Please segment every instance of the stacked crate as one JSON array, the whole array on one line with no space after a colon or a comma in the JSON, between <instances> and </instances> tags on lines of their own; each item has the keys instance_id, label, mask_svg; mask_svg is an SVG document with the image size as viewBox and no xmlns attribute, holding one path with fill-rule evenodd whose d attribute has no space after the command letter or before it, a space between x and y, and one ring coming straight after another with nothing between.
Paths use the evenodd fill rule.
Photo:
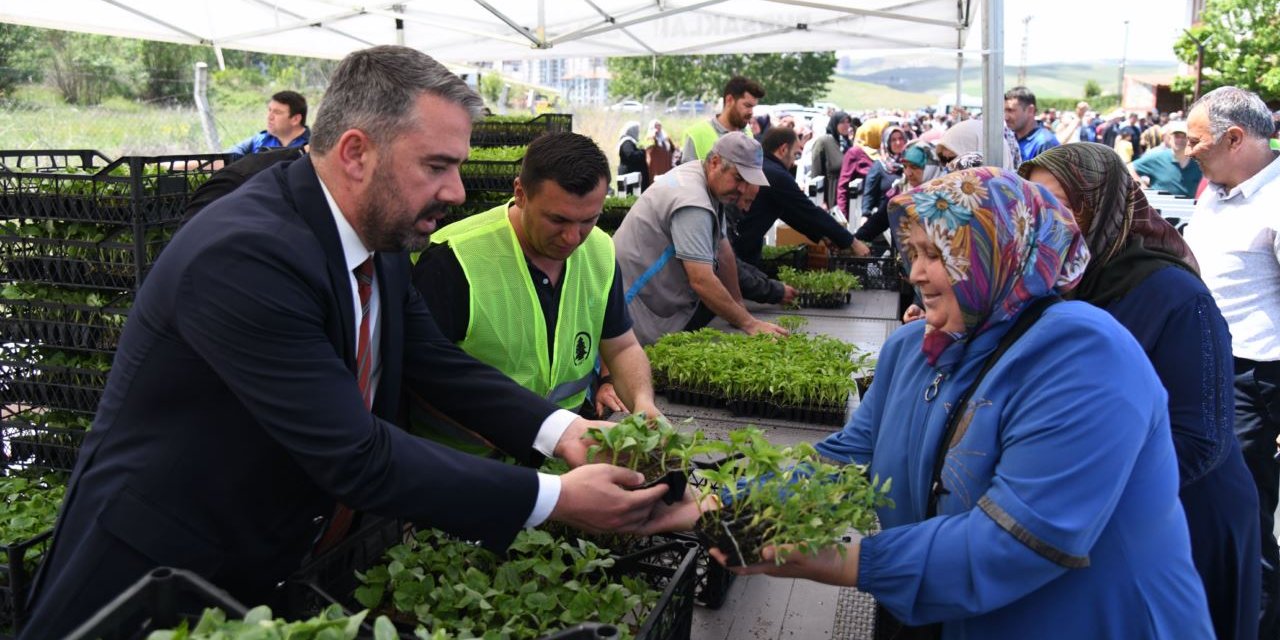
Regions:
<instances>
[{"instance_id":1,"label":"stacked crate","mask_svg":"<svg viewBox=\"0 0 1280 640\"><path fill-rule=\"evenodd\" d=\"M461 167L462 180L466 195L466 203L452 208L442 224L447 224L503 204L513 196L513 180L519 175L522 159L508 160L470 160ZM491 149L501 147L525 147L540 135L572 131L572 114L544 114L530 119L526 119L507 116L491 116L473 125L470 141L471 149Z\"/></svg>"},{"instance_id":2,"label":"stacked crate","mask_svg":"<svg viewBox=\"0 0 1280 640\"><path fill-rule=\"evenodd\" d=\"M191 192L208 178L221 155L107 158L94 150L55 150L51 151L0 151L0 434L5 475L34 475L49 472L62 479L73 469L80 444L93 419L132 302L146 274L178 226ZM34 573L32 554L24 550L36 542L6 540L9 563L0 574L0 627L12 630L22 625L25 589L19 580Z\"/></svg>"}]
</instances>

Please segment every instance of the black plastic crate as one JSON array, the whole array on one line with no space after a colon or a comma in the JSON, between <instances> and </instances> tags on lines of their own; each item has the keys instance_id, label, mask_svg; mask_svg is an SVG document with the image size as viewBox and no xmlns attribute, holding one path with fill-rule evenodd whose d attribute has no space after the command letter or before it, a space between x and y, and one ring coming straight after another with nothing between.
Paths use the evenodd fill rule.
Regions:
<instances>
[{"instance_id":1,"label":"black plastic crate","mask_svg":"<svg viewBox=\"0 0 1280 640\"><path fill-rule=\"evenodd\" d=\"M629 212L631 207L608 207L604 208L596 226L611 235L616 232Z\"/></svg>"},{"instance_id":2,"label":"black plastic crate","mask_svg":"<svg viewBox=\"0 0 1280 640\"><path fill-rule=\"evenodd\" d=\"M0 635L15 634L21 631L28 617L27 602L29 589L52 534L50 529L27 540L3 546L3 564L0 564Z\"/></svg>"},{"instance_id":3,"label":"black plastic crate","mask_svg":"<svg viewBox=\"0 0 1280 640\"><path fill-rule=\"evenodd\" d=\"M710 557L706 548L694 533L674 533L656 535L650 539L649 544L663 544L669 541L680 541L698 545L698 551L695 561L696 584L695 589L695 603L709 609L718 609L723 605L727 597L729 588L737 576Z\"/></svg>"},{"instance_id":4,"label":"black plastic crate","mask_svg":"<svg viewBox=\"0 0 1280 640\"><path fill-rule=\"evenodd\" d=\"M44 424L32 419L40 417L27 410L6 417L0 421L0 454L6 467L10 469L23 469L73 472L80 447L87 432L83 429Z\"/></svg>"},{"instance_id":5,"label":"black plastic crate","mask_svg":"<svg viewBox=\"0 0 1280 640\"><path fill-rule=\"evenodd\" d=\"M103 307L36 300L0 300L0 342L55 347L62 349L99 353L114 353L119 343L125 321L127 310L122 299L117 299Z\"/></svg>"},{"instance_id":6,"label":"black plastic crate","mask_svg":"<svg viewBox=\"0 0 1280 640\"><path fill-rule=\"evenodd\" d=\"M0 235L0 280L125 292L136 291L177 226L162 226L144 229L139 242L132 237L133 227L119 227L106 239L98 241Z\"/></svg>"},{"instance_id":7,"label":"black plastic crate","mask_svg":"<svg viewBox=\"0 0 1280 640\"><path fill-rule=\"evenodd\" d=\"M490 191L504 192L509 194L513 191L514 181L519 175L523 159L510 161L486 160L470 160L461 165L460 170L462 183L465 191L469 194L473 192Z\"/></svg>"},{"instance_id":8,"label":"black plastic crate","mask_svg":"<svg viewBox=\"0 0 1280 640\"><path fill-rule=\"evenodd\" d=\"M114 599L71 633L67 640L142 640L153 631L174 628L184 620L193 622L199 619L205 608L217 607L225 611L229 618L244 616L248 611L239 601L194 573L184 570L161 567L153 570Z\"/></svg>"},{"instance_id":9,"label":"black plastic crate","mask_svg":"<svg viewBox=\"0 0 1280 640\"><path fill-rule=\"evenodd\" d=\"M40 362L28 362L0 355L0 381L0 399L6 406L17 405L91 414L95 413L107 381L108 372L94 369L52 365Z\"/></svg>"},{"instance_id":10,"label":"black plastic crate","mask_svg":"<svg viewBox=\"0 0 1280 640\"><path fill-rule=\"evenodd\" d=\"M354 573L384 562L385 551L406 538L406 528L398 522L371 518L360 530L329 552L307 564L281 586L277 603L291 617L306 617L335 603L351 610L360 608L352 596L359 583ZM686 540L673 540L619 557L613 571L643 578L656 588L662 588L662 594L635 634L636 640L689 640L696 585L697 544ZM579 637L553 634L547 640ZM607 625L596 628L601 634L609 631ZM573 633L576 628L559 633Z\"/></svg>"},{"instance_id":11,"label":"black plastic crate","mask_svg":"<svg viewBox=\"0 0 1280 640\"><path fill-rule=\"evenodd\" d=\"M541 135L548 133L572 132L572 114L543 114L523 122L497 121L481 121L473 124L470 140L471 147L522 146L528 144Z\"/></svg>"},{"instance_id":12,"label":"black plastic crate","mask_svg":"<svg viewBox=\"0 0 1280 640\"><path fill-rule=\"evenodd\" d=\"M0 220L51 220L105 224L127 224L144 226L179 221L192 192L214 172L215 161L226 161L227 156L220 154L141 157L124 157L111 161L98 152L89 150L62 150L58 151L0 151Z\"/></svg>"},{"instance_id":13,"label":"black plastic crate","mask_svg":"<svg viewBox=\"0 0 1280 640\"><path fill-rule=\"evenodd\" d=\"M898 262L894 256L874 257L856 257L837 254L830 256L828 260L828 270L844 270L858 277L863 289L871 289L896 291L900 288L902 279Z\"/></svg>"},{"instance_id":14,"label":"black plastic crate","mask_svg":"<svg viewBox=\"0 0 1280 640\"><path fill-rule=\"evenodd\" d=\"M773 257L762 257L762 270L770 279L777 279L779 267L787 266L797 270L805 270L808 265L808 254L806 245L795 245L791 250Z\"/></svg>"}]
</instances>

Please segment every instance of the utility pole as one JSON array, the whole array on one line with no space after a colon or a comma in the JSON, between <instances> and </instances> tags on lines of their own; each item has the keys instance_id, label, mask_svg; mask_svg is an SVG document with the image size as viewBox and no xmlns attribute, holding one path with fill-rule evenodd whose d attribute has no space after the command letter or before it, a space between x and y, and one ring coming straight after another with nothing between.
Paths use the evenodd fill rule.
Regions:
<instances>
[{"instance_id":1,"label":"utility pole","mask_svg":"<svg viewBox=\"0 0 1280 640\"><path fill-rule=\"evenodd\" d=\"M1127 49L1129 37L1129 21L1125 19L1124 24L1125 31L1121 62L1120 64L1117 95L1120 100L1121 107L1123 107L1123 91L1126 65L1127 61Z\"/></svg>"},{"instance_id":2,"label":"utility pole","mask_svg":"<svg viewBox=\"0 0 1280 640\"><path fill-rule=\"evenodd\" d=\"M1026 72L1029 43L1029 24L1034 16L1028 15L1023 18L1023 34L1021 46L1021 58L1018 79L1018 85L1022 86L1026 86Z\"/></svg>"}]
</instances>

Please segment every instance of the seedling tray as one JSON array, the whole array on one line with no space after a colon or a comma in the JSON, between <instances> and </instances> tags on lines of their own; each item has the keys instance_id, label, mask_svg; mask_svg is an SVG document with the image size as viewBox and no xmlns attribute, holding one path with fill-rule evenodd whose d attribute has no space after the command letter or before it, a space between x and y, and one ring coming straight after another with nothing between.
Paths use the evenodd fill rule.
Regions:
<instances>
[{"instance_id":1,"label":"seedling tray","mask_svg":"<svg viewBox=\"0 0 1280 640\"><path fill-rule=\"evenodd\" d=\"M227 159L221 154L124 157L111 161L99 152L90 150L52 150L48 151L0 151L0 219L26 220L37 219L108 224L146 225L179 221L192 192L213 173L215 161ZM129 175L116 175L122 168L127 168Z\"/></svg>"},{"instance_id":2,"label":"seedling tray","mask_svg":"<svg viewBox=\"0 0 1280 640\"><path fill-rule=\"evenodd\" d=\"M572 131L572 114L543 114L523 122L484 120L473 124L470 141L471 147L520 146L526 145L546 133Z\"/></svg>"},{"instance_id":3,"label":"seedling tray","mask_svg":"<svg viewBox=\"0 0 1280 640\"><path fill-rule=\"evenodd\" d=\"M359 583L354 573L385 562L385 550L404 540L405 528L399 522L373 519L360 530L331 551L309 563L282 585L279 599L284 610L291 617L308 617L336 602L349 611L361 609L352 596ZM686 540L674 540L669 542L631 553L618 558L613 571L643 578L663 593L638 626L635 636L636 640L689 640L696 583L697 545ZM562 637L554 634L547 639ZM407 639L413 634L402 634Z\"/></svg>"},{"instance_id":4,"label":"seedling tray","mask_svg":"<svg viewBox=\"0 0 1280 640\"><path fill-rule=\"evenodd\" d=\"M762 258L762 270L770 279L778 279L778 269L783 266L788 266L798 270L806 269L808 265L808 253L806 245L797 245L792 250L770 258Z\"/></svg>"},{"instance_id":5,"label":"seedling tray","mask_svg":"<svg viewBox=\"0 0 1280 640\"><path fill-rule=\"evenodd\" d=\"M826 293L820 294L808 292L801 292L796 296L795 300L801 307L810 308L820 308L829 309L842 307L850 303L851 298L849 292L839 293Z\"/></svg>"},{"instance_id":6,"label":"seedling tray","mask_svg":"<svg viewBox=\"0 0 1280 640\"><path fill-rule=\"evenodd\" d=\"M723 408L726 404L726 400L718 394L709 392L692 390L679 387L668 386L662 391L672 403L711 408Z\"/></svg>"},{"instance_id":7,"label":"seedling tray","mask_svg":"<svg viewBox=\"0 0 1280 640\"><path fill-rule=\"evenodd\" d=\"M840 254L834 254L829 257L827 265L829 270L844 270L857 276L865 289L871 289L897 291L900 287L902 279L897 259L893 256L879 257L857 257Z\"/></svg>"},{"instance_id":8,"label":"seedling tray","mask_svg":"<svg viewBox=\"0 0 1280 640\"><path fill-rule=\"evenodd\" d=\"M478 191L501 191L511 193L515 178L519 176L522 163L521 159L512 161L486 160L470 160L464 163L460 169L461 177L464 188L467 192Z\"/></svg>"}]
</instances>

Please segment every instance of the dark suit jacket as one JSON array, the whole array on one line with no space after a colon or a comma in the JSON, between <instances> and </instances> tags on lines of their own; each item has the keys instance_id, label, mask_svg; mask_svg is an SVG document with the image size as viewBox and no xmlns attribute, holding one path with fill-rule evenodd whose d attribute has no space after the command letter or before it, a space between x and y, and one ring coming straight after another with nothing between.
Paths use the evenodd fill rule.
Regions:
<instances>
[{"instance_id":1,"label":"dark suit jacket","mask_svg":"<svg viewBox=\"0 0 1280 640\"><path fill-rule=\"evenodd\" d=\"M853 236L830 215L812 202L799 188L794 177L777 158L767 153L764 157L763 169L770 186L761 187L758 195L750 209L737 224L737 236L733 244L734 251L740 259L757 267L762 266L761 253L765 235L779 218L815 242L827 237L840 247L847 248L852 244Z\"/></svg>"},{"instance_id":2,"label":"dark suit jacket","mask_svg":"<svg viewBox=\"0 0 1280 640\"><path fill-rule=\"evenodd\" d=\"M351 290L336 228L309 157L265 170L184 227L165 250L136 298L93 426L83 445L47 559L33 591L35 610L25 638L60 637L152 567L166 565L193 570L249 604L269 601L271 588L299 566L338 499L357 510L425 522L465 538L504 548L529 516L538 492L535 471L466 455L409 435L392 423L404 385L524 462L534 462L533 440L542 421L557 408L464 353L441 335L412 282L406 254L378 254L376 268L381 304L381 375L372 414L365 408L355 380L355 325Z\"/></svg>"}]
</instances>

